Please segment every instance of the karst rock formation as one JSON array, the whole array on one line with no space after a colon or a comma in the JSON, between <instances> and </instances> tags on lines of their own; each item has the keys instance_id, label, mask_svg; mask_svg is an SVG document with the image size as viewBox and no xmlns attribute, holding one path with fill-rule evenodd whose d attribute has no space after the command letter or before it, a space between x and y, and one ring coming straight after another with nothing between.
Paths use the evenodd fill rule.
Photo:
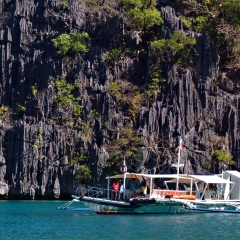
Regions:
<instances>
[{"instance_id":1,"label":"karst rock formation","mask_svg":"<svg viewBox=\"0 0 240 240\"><path fill-rule=\"evenodd\" d=\"M159 6L165 23L161 27L161 34L167 36L175 29L197 38L196 50L197 54L193 67L172 65L163 70L167 80L161 84L161 91L148 103L142 103L138 110L135 122L127 115L109 91L109 83L117 78L136 84L148 66L148 62L144 61L140 58L125 63L121 68L117 66L110 71L104 62L103 57L115 37L124 38L124 29L122 21L114 17L98 24L90 21L81 0L71 0L66 7L61 0L0 0L1 21L0 38L0 67L1 71L0 88L0 96L1 106L6 106L12 111L11 118L0 118L0 196L4 199L68 199L76 190L78 166L69 158L73 146L82 154L87 154L92 177L92 184L103 183L106 176L103 169L111 155L108 147L111 140L118 138L118 127L125 125L135 129L142 141L141 151L135 170L153 172L156 167L161 171L170 170L156 165L157 151L159 139L165 139L172 150L173 156L165 159L166 166L177 161L177 151L173 150L178 146L179 137L182 136L184 144L181 161L184 165L179 172L190 173L201 173L200 168L212 161L213 150L210 144L214 136L224 139L222 147L230 151L238 168L240 146L239 145L239 86L235 75L222 68L217 48L208 36L191 32L185 32L182 22L176 15L174 9L168 6ZM91 137L84 139L79 132L56 124L53 113L43 117L32 93L32 86L37 85L39 92L51 88L53 82L63 76L70 83L79 82L79 93L82 103L82 119L86 119L91 110L97 110L100 120L95 122ZM82 32L88 32L92 40L87 53L78 53L72 56L59 55L51 40L63 33ZM137 49L140 40L138 35L133 33L129 41ZM43 104L47 105L51 100L46 93ZM140 82L139 86L143 94L145 82ZM24 111L18 112L19 106L24 106ZM37 140L41 142L34 147Z\"/></svg>"}]
</instances>

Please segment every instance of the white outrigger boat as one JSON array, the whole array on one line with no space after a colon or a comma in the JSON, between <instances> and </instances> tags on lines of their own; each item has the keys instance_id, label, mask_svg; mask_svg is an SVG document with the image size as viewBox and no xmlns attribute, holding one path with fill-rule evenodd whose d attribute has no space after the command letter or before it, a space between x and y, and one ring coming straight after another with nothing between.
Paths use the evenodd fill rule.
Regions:
<instances>
[{"instance_id":1,"label":"white outrigger boat","mask_svg":"<svg viewBox=\"0 0 240 240\"><path fill-rule=\"evenodd\" d=\"M220 177L216 175L190 175L168 174L144 174L126 173L113 176L107 177L108 183L107 189L96 187L86 189L80 186L77 190L77 195L72 195L73 200L72 203L80 201L90 209L98 214L174 214L200 212L215 212L236 213L240 213L240 198L232 199L231 196L236 197L236 191L239 196L240 194L239 186L240 178L240 173L236 171L227 171ZM149 186L149 192L146 197L137 196L135 197L131 197L131 191L127 189L123 192L123 200L113 201L111 195L110 180L122 179L125 187L127 185L127 181L133 178L141 179L143 177L148 180ZM217 200L213 190L208 189L210 184L217 184L220 188L220 199ZM160 179L165 183L166 189L154 188L156 179ZM185 186L184 190L170 190L168 186L169 184L173 185L174 184ZM236 186L234 182L229 180L232 175L239 181ZM201 189L199 185L204 186L205 187ZM191 186L188 189L186 186L187 185ZM235 190L233 193L234 187L235 185Z\"/></svg>"},{"instance_id":2,"label":"white outrigger boat","mask_svg":"<svg viewBox=\"0 0 240 240\"><path fill-rule=\"evenodd\" d=\"M138 174L126 172L125 163L125 159L121 169L122 174L108 177L107 189L96 187L88 188L78 187L76 195L72 195L73 200L57 208L60 209L70 209L70 205L75 202L81 202L90 209L98 214L177 214L182 213L207 212L240 213L240 173L236 171L227 171L221 174L221 177L216 175L189 175L179 174L180 161L180 153L183 149L182 140L180 137L180 144L178 152L178 164L172 166L177 167L177 174ZM137 194L138 191L133 195L131 191L126 188L128 181L133 178L137 178L139 180L143 178L147 179L148 183L148 194L143 197ZM122 179L124 188L122 200L119 199L115 202L112 198L112 190L110 187L110 180ZM220 190L220 197L215 195L213 190L210 189L210 185L217 184ZM166 189L159 189L155 185L157 181L164 182ZM175 190L169 189L168 184L174 185ZM184 186L183 190L179 190L179 185Z\"/></svg>"}]
</instances>

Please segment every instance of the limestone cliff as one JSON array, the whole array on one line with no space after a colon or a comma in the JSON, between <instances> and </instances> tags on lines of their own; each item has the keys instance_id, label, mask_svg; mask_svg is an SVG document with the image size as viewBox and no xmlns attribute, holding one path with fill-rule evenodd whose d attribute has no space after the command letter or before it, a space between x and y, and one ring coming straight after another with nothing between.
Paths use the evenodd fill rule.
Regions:
<instances>
[{"instance_id":1,"label":"limestone cliff","mask_svg":"<svg viewBox=\"0 0 240 240\"><path fill-rule=\"evenodd\" d=\"M71 163L71 149L77 149L82 154L88 156L88 162L92 175L92 183L102 182L107 173L104 169L110 156L110 143L121 135L120 126L129 126L135 129L141 138L142 144L137 163L135 163L135 171L163 172L172 171L170 164L177 161L176 151L180 134L183 138L185 149L182 155L183 173L202 172L203 167L211 162L213 151L211 143L213 137L223 137L225 148L230 150L238 167L239 157L239 87L236 77L222 70L217 48L207 36L198 33L196 50L198 54L193 67L166 66L164 71L166 82L161 83L161 90L150 103L143 102L137 112L136 122L133 122L109 91L109 84L114 79L124 79L123 83L129 82L141 90L142 95L146 86L144 81L139 81L147 67L148 63L142 60L140 55L132 61L127 61L120 67L109 70L102 58L115 38L125 38L122 21L114 17L96 25L86 13L81 0L71 0L67 7L59 0L32 1L28 0L1 0L0 9L3 22L0 33L0 67L1 71L0 90L0 99L2 106L7 106L13 113L10 119L0 119L0 194L2 198L17 199L42 199L69 198L76 188L77 165ZM83 138L83 132L73 127L67 128L54 122L54 112L44 117L41 111L40 103L32 94L32 86L37 84L39 92L51 88L54 81L62 76L70 83L79 82L79 95L82 100L82 119L86 121L91 110L96 110L99 115L99 121L95 121L93 131L88 137ZM89 53L78 53L73 56L58 55L51 41L62 33L83 32L88 31L92 40ZM174 30L183 31L181 20L176 17L174 9L164 6L160 7L165 23L159 30L161 34L167 36ZM136 32L128 41L137 48L140 40ZM164 147L169 152L160 159L159 147ZM51 99L45 94L43 105L47 106ZM24 106L24 111L18 113L18 106ZM34 148L37 140L41 142ZM220 84L214 84L217 78ZM186 32L193 36L197 34Z\"/></svg>"}]
</instances>

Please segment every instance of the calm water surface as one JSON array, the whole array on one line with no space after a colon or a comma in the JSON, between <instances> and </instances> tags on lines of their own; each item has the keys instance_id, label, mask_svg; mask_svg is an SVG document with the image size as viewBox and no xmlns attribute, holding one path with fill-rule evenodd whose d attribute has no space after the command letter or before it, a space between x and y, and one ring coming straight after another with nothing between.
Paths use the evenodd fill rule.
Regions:
<instances>
[{"instance_id":1,"label":"calm water surface","mask_svg":"<svg viewBox=\"0 0 240 240\"><path fill-rule=\"evenodd\" d=\"M153 239L219 239L240 239L240 214L204 213L181 215L97 215L90 211L72 211L56 210L56 207L62 205L65 201L0 201L0 240L11 239L25 240L36 239L106 239L119 239L123 240L128 239L148 240ZM75 206L84 207L79 204Z\"/></svg>"}]
</instances>

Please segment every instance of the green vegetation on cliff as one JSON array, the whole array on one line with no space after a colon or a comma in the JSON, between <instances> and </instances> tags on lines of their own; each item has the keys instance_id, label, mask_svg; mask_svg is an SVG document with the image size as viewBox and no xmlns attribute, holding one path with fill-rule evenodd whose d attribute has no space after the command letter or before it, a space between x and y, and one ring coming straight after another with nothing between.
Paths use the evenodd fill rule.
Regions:
<instances>
[{"instance_id":1,"label":"green vegetation on cliff","mask_svg":"<svg viewBox=\"0 0 240 240\"><path fill-rule=\"evenodd\" d=\"M129 21L126 22L128 26L135 30L140 29L144 30L145 32L149 30L155 25L159 25L163 24L163 19L162 19L160 11L156 8L156 0L120 0L120 1L123 5L123 9L125 10L129 17Z\"/></svg>"},{"instance_id":2,"label":"green vegetation on cliff","mask_svg":"<svg viewBox=\"0 0 240 240\"><path fill-rule=\"evenodd\" d=\"M52 40L53 43L55 47L57 47L59 50L57 52L64 55L67 54L72 54L78 52L88 52L89 49L88 49L87 45L83 43L84 39L85 41L89 41L90 39L88 33L84 32L85 33L81 33L63 34L59 35L58 37Z\"/></svg>"},{"instance_id":3,"label":"green vegetation on cliff","mask_svg":"<svg viewBox=\"0 0 240 240\"><path fill-rule=\"evenodd\" d=\"M150 46L152 47L155 58L160 58L161 60L162 61L169 62L173 61L174 63L183 64L190 63L188 62L189 58L189 55L194 48L197 39L188 37L183 34L176 31L174 31L170 39L166 39L156 40L152 42L151 42Z\"/></svg>"},{"instance_id":4,"label":"green vegetation on cliff","mask_svg":"<svg viewBox=\"0 0 240 240\"><path fill-rule=\"evenodd\" d=\"M190 29L199 32L209 35L216 44L218 48L221 57L221 61L226 67L233 68L239 68L240 50L240 17L239 13L240 5L240 1L232 0L205 0L201 1L195 0L178 0L173 3L172 1L165 0L165 3L176 8L180 18L182 19L185 26Z\"/></svg>"}]
</instances>

